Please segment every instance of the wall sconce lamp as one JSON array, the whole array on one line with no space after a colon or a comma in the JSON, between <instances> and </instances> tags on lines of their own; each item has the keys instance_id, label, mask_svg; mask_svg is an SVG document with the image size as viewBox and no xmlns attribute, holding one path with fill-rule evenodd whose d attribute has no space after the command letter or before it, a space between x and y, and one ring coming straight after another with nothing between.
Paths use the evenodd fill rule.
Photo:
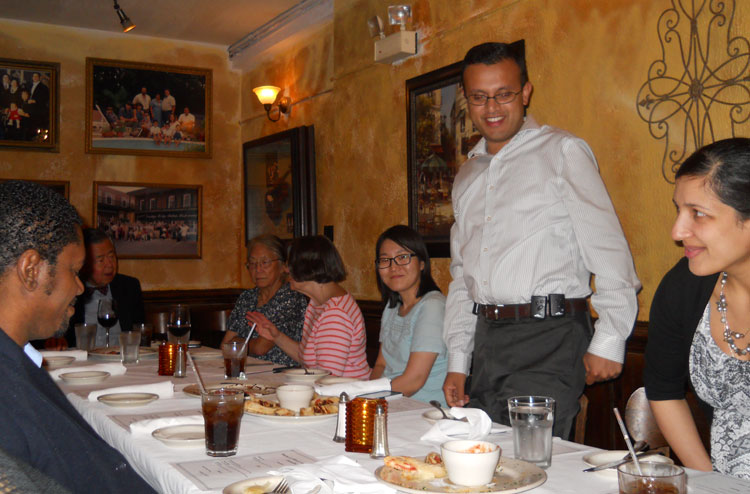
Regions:
<instances>
[{"instance_id":1,"label":"wall sconce lamp","mask_svg":"<svg viewBox=\"0 0 750 494\"><path fill-rule=\"evenodd\" d=\"M117 14L124 33L128 32L135 28L136 26L124 12L119 5L116 0L114 0L114 8Z\"/></svg>"},{"instance_id":2,"label":"wall sconce lamp","mask_svg":"<svg viewBox=\"0 0 750 494\"><path fill-rule=\"evenodd\" d=\"M274 103L281 88L274 86L260 86L253 89L254 92L265 109L269 120L275 122L279 120L282 114L289 115L291 108L291 98L284 96L278 99L278 104L274 107ZM272 113L277 115L276 118L272 118Z\"/></svg>"},{"instance_id":3,"label":"wall sconce lamp","mask_svg":"<svg viewBox=\"0 0 750 494\"><path fill-rule=\"evenodd\" d=\"M411 5L390 5L388 9L389 24L401 26L399 30L386 37L383 31L383 23L379 16L375 16L367 20L371 37L379 37L375 41L375 54L374 58L375 62L384 63L392 63L410 56L417 54L417 35L415 31L406 31L406 21L411 18Z\"/></svg>"}]
</instances>

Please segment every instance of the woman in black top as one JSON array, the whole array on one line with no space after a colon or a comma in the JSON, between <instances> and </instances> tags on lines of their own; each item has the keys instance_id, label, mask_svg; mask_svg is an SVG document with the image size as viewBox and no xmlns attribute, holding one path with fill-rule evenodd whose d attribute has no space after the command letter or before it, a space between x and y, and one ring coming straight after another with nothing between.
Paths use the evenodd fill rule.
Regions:
<instances>
[{"instance_id":1,"label":"woman in black top","mask_svg":"<svg viewBox=\"0 0 750 494\"><path fill-rule=\"evenodd\" d=\"M672 448L685 466L701 470L713 470L743 478L750 478L750 139L734 138L716 142L697 151L684 162L676 173L676 184L673 200L677 208L677 216L672 231L672 238L684 247L685 256L663 279L655 295L651 308L644 380L651 407L662 432ZM710 456L702 444L684 395L688 378L697 395L713 409Z\"/></svg>"}]
</instances>

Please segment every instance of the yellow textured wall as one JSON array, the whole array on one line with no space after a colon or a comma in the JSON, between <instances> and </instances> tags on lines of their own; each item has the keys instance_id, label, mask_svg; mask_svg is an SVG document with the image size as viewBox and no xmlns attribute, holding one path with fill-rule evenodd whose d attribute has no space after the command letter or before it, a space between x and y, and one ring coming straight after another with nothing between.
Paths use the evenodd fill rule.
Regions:
<instances>
[{"instance_id":1,"label":"yellow textured wall","mask_svg":"<svg viewBox=\"0 0 750 494\"><path fill-rule=\"evenodd\" d=\"M671 201L672 187L662 176L661 163L665 142L654 139L636 111L636 98L652 62L662 55L656 28L660 14L671 6L670 0L414 0L413 25L419 34L419 54L393 66L373 63L373 42L367 35L366 20L375 13L386 19L387 0L336 0L333 24L318 32L314 41L304 39L243 76L243 96L255 85L271 83L285 86L295 101L322 93L320 97L301 102L288 121L272 124L263 119L257 101L243 103L243 139L254 138L299 125L316 125L318 224L335 226L335 240L350 271L346 287L359 298L378 298L372 265L374 243L379 233L394 223L407 223L406 120L405 80L460 60L470 47L481 42L525 39L530 76L535 87L530 109L538 121L563 128L587 140L598 158L602 175L623 226L642 283L640 319L647 319L651 298L662 276L683 253L669 238L674 211ZM750 4L737 2L732 35L747 35ZM439 259L433 265L439 285L446 291L450 278L447 259ZM730 137L728 111L714 123L716 138ZM726 57L726 32L712 38L713 53ZM672 67L679 62L674 51L668 53Z\"/></svg>"},{"instance_id":2,"label":"yellow textured wall","mask_svg":"<svg viewBox=\"0 0 750 494\"><path fill-rule=\"evenodd\" d=\"M222 47L137 36L64 28L41 24L0 20L0 57L55 62L60 62L60 153L46 153L0 149L0 178L63 180L70 181L70 199L87 223L91 223L93 211L93 181L110 181L197 184L203 185L203 229L202 258L185 260L121 260L120 272L138 277L146 290L239 287L241 261L242 211L239 89L241 76L230 68L226 51ZM92 57L206 68L213 70L213 155L211 159L187 159L160 157L89 154L84 153L85 57Z\"/></svg>"}]
</instances>

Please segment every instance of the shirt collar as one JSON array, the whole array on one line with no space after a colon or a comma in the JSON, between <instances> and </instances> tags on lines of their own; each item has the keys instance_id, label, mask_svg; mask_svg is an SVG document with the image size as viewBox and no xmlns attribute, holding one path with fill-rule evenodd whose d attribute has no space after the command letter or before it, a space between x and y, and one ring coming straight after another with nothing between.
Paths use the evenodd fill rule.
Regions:
<instances>
[{"instance_id":1,"label":"shirt collar","mask_svg":"<svg viewBox=\"0 0 750 494\"><path fill-rule=\"evenodd\" d=\"M511 139L508 144L514 140L520 135L528 131L537 130L541 128L533 116L529 114L524 118L524 122L519 130ZM479 155L485 155L489 154L486 147L486 139L483 137L472 149L468 154L468 160Z\"/></svg>"},{"instance_id":2,"label":"shirt collar","mask_svg":"<svg viewBox=\"0 0 750 494\"><path fill-rule=\"evenodd\" d=\"M25 353L32 361L37 367L41 367L43 359L42 355L31 343L27 342L23 349Z\"/></svg>"}]
</instances>

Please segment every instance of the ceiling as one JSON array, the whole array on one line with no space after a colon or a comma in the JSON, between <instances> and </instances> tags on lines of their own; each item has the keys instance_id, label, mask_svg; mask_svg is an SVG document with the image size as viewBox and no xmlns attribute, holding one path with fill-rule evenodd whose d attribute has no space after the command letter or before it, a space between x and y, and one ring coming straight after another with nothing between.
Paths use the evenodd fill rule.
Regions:
<instances>
[{"instance_id":1,"label":"ceiling","mask_svg":"<svg viewBox=\"0 0 750 494\"><path fill-rule=\"evenodd\" d=\"M123 36L140 35L216 44L228 47L289 9L308 0L118 0L120 7L137 27ZM123 32L111 0L0 0L0 17L11 19L114 32Z\"/></svg>"}]
</instances>

